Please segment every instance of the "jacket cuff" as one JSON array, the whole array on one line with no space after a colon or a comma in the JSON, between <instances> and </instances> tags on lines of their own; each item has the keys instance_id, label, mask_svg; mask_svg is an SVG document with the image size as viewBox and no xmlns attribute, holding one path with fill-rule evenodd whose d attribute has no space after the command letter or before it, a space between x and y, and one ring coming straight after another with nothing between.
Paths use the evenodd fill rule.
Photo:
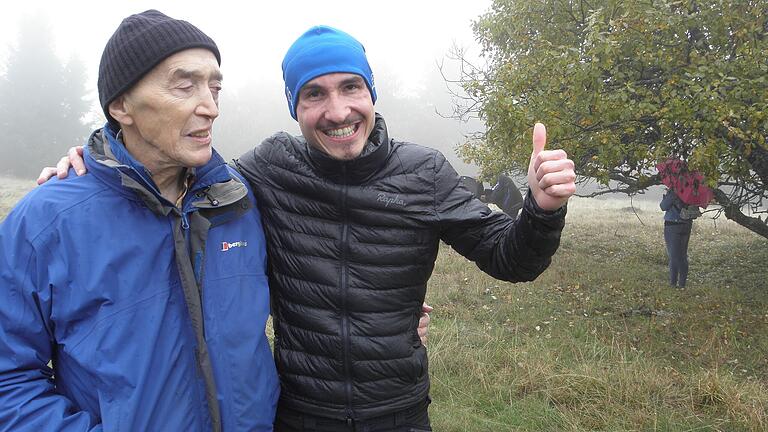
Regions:
<instances>
[{"instance_id":1,"label":"jacket cuff","mask_svg":"<svg viewBox=\"0 0 768 432\"><path fill-rule=\"evenodd\" d=\"M564 224L565 215L567 214L567 203L555 210L545 210L539 207L529 189L526 195L524 205L524 209L529 213L532 218L534 223L543 225L550 229L557 230L561 230Z\"/></svg>"}]
</instances>

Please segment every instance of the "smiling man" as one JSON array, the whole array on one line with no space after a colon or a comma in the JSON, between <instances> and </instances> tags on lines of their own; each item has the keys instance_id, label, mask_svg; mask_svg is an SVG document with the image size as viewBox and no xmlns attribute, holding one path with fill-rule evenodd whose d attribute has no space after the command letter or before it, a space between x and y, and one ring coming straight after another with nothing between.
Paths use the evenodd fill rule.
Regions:
<instances>
[{"instance_id":1,"label":"smiling man","mask_svg":"<svg viewBox=\"0 0 768 432\"><path fill-rule=\"evenodd\" d=\"M429 387L426 349L417 335L417 323L441 239L495 278L511 281L529 281L546 269L559 244L567 200L575 190L573 164L562 150L545 150L546 134L543 125L536 124L528 178L530 190L518 220L491 210L462 185L459 176L439 151L389 138L384 118L375 112L376 88L363 46L349 34L330 27L317 26L304 33L288 50L282 65L289 112L298 122L303 136L277 133L237 161L238 169L250 181L257 196L267 234L275 332L275 355L282 387L275 428L279 431L431 431L428 415Z\"/></svg>"},{"instance_id":2,"label":"smiling man","mask_svg":"<svg viewBox=\"0 0 768 432\"><path fill-rule=\"evenodd\" d=\"M298 98L300 115L299 124L303 136L326 154L337 160L351 160L360 155L374 126L374 120L371 95L367 89L367 84L360 75L339 73L321 76L302 86ZM339 99L343 99L345 103L335 103Z\"/></svg>"},{"instance_id":3,"label":"smiling man","mask_svg":"<svg viewBox=\"0 0 768 432\"><path fill-rule=\"evenodd\" d=\"M0 430L5 431L271 431L279 388L273 360L264 330L269 311L264 234L255 201L244 181L212 148L211 127L219 114L218 97L222 83L219 51L214 41L190 23L151 10L125 18L106 45L99 68L99 98L108 122L92 134L83 154L88 174L69 181L50 181L23 198L0 227Z\"/></svg>"}]
</instances>

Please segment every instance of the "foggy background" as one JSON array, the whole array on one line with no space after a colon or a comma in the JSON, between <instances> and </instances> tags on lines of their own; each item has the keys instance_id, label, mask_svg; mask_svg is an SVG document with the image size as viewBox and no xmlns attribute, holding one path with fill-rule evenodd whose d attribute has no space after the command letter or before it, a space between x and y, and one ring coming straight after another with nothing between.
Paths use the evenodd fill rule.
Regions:
<instances>
[{"instance_id":1,"label":"foggy background","mask_svg":"<svg viewBox=\"0 0 768 432\"><path fill-rule=\"evenodd\" d=\"M5 6L0 31L0 125L3 131L0 147L6 157L0 158L0 175L35 179L42 166L54 164L71 145L83 143L90 131L104 124L96 89L98 65L104 45L124 17L153 7L176 19L184 19L197 26L216 41L222 54L222 71L225 77L221 101L221 115L215 124L214 145L227 159L239 156L279 129L299 134L298 125L289 115L284 95L280 65L283 54L294 40L312 25L327 24L350 33L363 43L376 78L378 97L376 110L385 116L392 138L420 143L441 150L461 175L476 175L477 169L458 160L454 148L469 134L484 130L480 121L462 122L445 117L452 113L452 98L440 70L449 77L457 77L458 62L449 59L452 48L458 47L480 64L480 49L471 31L471 21L486 11L490 4L487 0L443 1L424 0L410 1L393 0L384 3L327 1L321 2L299 1L235 3L229 2L168 1L162 2L139 1L106 3L90 1L62 2L43 1L10 3Z\"/></svg>"}]
</instances>

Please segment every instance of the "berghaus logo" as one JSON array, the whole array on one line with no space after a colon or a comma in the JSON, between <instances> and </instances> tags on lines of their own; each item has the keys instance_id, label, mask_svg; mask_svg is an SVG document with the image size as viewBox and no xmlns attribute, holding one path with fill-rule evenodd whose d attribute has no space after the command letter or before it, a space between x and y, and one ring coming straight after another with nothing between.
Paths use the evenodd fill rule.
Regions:
<instances>
[{"instance_id":1,"label":"berghaus logo","mask_svg":"<svg viewBox=\"0 0 768 432\"><path fill-rule=\"evenodd\" d=\"M248 243L247 241L239 241L235 242L222 242L222 246L221 251L224 252L229 250L235 248L247 247Z\"/></svg>"}]
</instances>

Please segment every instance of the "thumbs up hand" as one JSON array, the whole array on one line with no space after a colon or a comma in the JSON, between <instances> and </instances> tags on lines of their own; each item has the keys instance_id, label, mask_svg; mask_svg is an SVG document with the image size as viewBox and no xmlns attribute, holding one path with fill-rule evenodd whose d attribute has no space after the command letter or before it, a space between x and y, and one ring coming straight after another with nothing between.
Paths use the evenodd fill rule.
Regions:
<instances>
[{"instance_id":1,"label":"thumbs up hand","mask_svg":"<svg viewBox=\"0 0 768 432\"><path fill-rule=\"evenodd\" d=\"M545 150L546 142L546 130L544 125L536 122L533 132L533 149L528 170L528 184L533 197L540 208L546 210L556 210L564 205L575 192L575 174L573 161L569 159L565 151L560 149L556 150Z\"/></svg>"}]
</instances>

